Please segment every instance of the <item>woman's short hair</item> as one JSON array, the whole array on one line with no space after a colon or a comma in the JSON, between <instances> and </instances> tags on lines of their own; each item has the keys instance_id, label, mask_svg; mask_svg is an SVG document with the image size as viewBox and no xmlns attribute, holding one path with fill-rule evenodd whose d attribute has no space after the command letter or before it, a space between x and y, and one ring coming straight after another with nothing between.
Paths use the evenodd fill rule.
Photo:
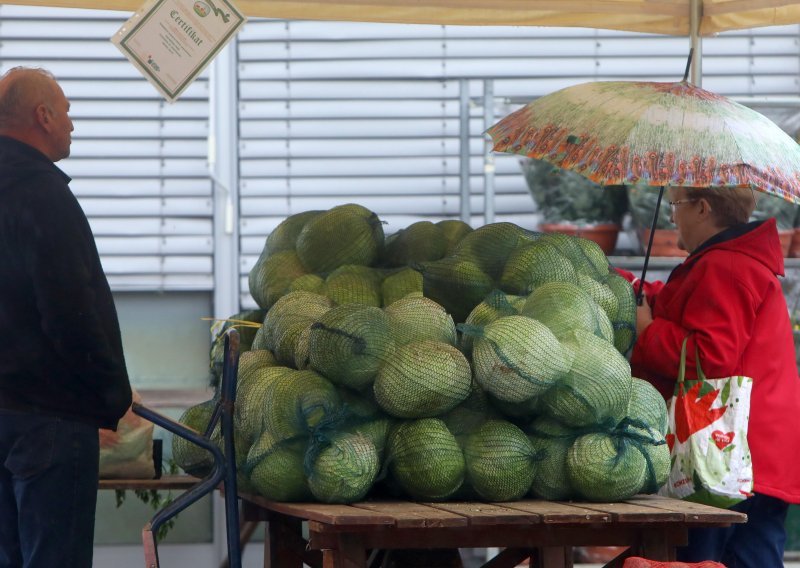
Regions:
<instances>
[{"instance_id":1,"label":"woman's short hair","mask_svg":"<svg viewBox=\"0 0 800 568\"><path fill-rule=\"evenodd\" d=\"M720 226L727 227L748 222L756 206L758 192L750 188L736 188L715 187L711 188L687 188L686 195L688 199L706 199L711 207L712 216Z\"/></svg>"}]
</instances>

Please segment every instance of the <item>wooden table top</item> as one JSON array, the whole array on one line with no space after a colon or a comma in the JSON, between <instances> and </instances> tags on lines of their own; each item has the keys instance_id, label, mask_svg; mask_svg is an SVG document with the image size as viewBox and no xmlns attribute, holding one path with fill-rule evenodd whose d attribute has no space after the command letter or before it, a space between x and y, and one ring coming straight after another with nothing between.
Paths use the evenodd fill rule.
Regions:
<instances>
[{"instance_id":1,"label":"wooden table top","mask_svg":"<svg viewBox=\"0 0 800 568\"><path fill-rule=\"evenodd\" d=\"M323 524L335 528L377 526L403 528L517 525L581 525L601 523L647 524L722 525L747 522L746 515L729 510L653 495L640 495L626 501L616 503L560 502L536 500L524 500L504 503L450 502L368 501L345 505L314 503L288 503L271 501L254 495L243 494L241 499L269 511Z\"/></svg>"},{"instance_id":2,"label":"wooden table top","mask_svg":"<svg viewBox=\"0 0 800 568\"><path fill-rule=\"evenodd\" d=\"M189 489L202 480L196 477L187 475L165 475L158 479L100 479L98 485L98 489L113 490L168 490L172 489L179 490Z\"/></svg>"}]
</instances>

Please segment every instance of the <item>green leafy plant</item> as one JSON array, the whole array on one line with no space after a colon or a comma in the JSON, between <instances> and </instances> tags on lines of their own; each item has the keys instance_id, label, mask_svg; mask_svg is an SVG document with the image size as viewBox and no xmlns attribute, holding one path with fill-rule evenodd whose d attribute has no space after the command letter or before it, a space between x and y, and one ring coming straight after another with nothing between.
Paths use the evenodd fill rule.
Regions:
<instances>
[{"instance_id":1,"label":"green leafy plant","mask_svg":"<svg viewBox=\"0 0 800 568\"><path fill-rule=\"evenodd\" d=\"M577 173L558 168L544 161L526 158L521 161L521 167L531 195L542 214L545 222L574 224L578 225L619 224L628 207L625 191L617 187L603 187Z\"/></svg>"},{"instance_id":2,"label":"green leafy plant","mask_svg":"<svg viewBox=\"0 0 800 568\"><path fill-rule=\"evenodd\" d=\"M147 490L134 490L134 495L142 502L151 506L154 511L159 511L173 502L174 498L171 490L166 491L155 489ZM174 526L177 516L173 517L160 526L156 533L156 537L159 541L163 540ZM127 499L127 490L115 490L116 507L120 508ZM178 470L177 464L170 461L168 467L168 474L171 475L177 474Z\"/></svg>"},{"instance_id":3,"label":"green leafy plant","mask_svg":"<svg viewBox=\"0 0 800 568\"><path fill-rule=\"evenodd\" d=\"M794 228L798 214L798 207L792 203L781 198L769 195L763 195L758 199L756 207L751 217L751 220L765 220L771 217L775 217L778 230L790 230Z\"/></svg>"},{"instance_id":4,"label":"green leafy plant","mask_svg":"<svg viewBox=\"0 0 800 568\"><path fill-rule=\"evenodd\" d=\"M638 184L627 187L628 204L632 220L635 226L639 228L647 229L651 229L655 209L658 201L659 189L660 188L643 184ZM659 210L656 229L674 229L675 227L670 220L669 198L665 190Z\"/></svg>"}]
</instances>

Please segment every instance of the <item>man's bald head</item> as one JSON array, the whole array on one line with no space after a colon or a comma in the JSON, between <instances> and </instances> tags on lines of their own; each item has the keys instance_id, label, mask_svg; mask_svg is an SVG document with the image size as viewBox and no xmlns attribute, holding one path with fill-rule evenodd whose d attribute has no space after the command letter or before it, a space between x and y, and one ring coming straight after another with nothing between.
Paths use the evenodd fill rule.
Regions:
<instances>
[{"instance_id":1,"label":"man's bald head","mask_svg":"<svg viewBox=\"0 0 800 568\"><path fill-rule=\"evenodd\" d=\"M56 93L56 81L53 75L44 69L34 68L15 67L6 72L0 79L0 130L11 128L29 127L35 121L35 108L42 103L51 106Z\"/></svg>"},{"instance_id":2,"label":"man's bald head","mask_svg":"<svg viewBox=\"0 0 800 568\"><path fill-rule=\"evenodd\" d=\"M0 77L0 134L17 139L39 150L55 162L69 155L71 140L72 122L68 115L69 103L53 75L49 72L40 68L14 67Z\"/></svg>"}]
</instances>

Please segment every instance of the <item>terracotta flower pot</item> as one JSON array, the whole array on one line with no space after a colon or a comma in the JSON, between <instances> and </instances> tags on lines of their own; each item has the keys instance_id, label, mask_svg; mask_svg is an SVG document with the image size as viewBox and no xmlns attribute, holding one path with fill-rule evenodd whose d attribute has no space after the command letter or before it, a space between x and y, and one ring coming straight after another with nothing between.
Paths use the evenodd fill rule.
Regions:
<instances>
[{"instance_id":1,"label":"terracotta flower pot","mask_svg":"<svg viewBox=\"0 0 800 568\"><path fill-rule=\"evenodd\" d=\"M790 229L786 230L778 230L779 238L784 257L788 257L791 256L792 243L795 239L795 229Z\"/></svg>"},{"instance_id":2,"label":"terracotta flower pot","mask_svg":"<svg viewBox=\"0 0 800 568\"><path fill-rule=\"evenodd\" d=\"M678 257L684 257L688 256L688 252L677 247L678 237L676 229L656 229L653 239L653 244L651 250L651 256ZM640 242L643 254L647 251L647 247L650 235L650 229L640 229L639 234Z\"/></svg>"},{"instance_id":3,"label":"terracotta flower pot","mask_svg":"<svg viewBox=\"0 0 800 568\"><path fill-rule=\"evenodd\" d=\"M789 249L789 257L795 258L800 257L800 227L793 229L793 234Z\"/></svg>"},{"instance_id":4,"label":"terracotta flower pot","mask_svg":"<svg viewBox=\"0 0 800 568\"><path fill-rule=\"evenodd\" d=\"M577 225L565 223L542 223L539 227L542 232L556 232L585 238L593 241L598 244L606 255L610 255L615 249L620 227L615 224Z\"/></svg>"}]
</instances>

